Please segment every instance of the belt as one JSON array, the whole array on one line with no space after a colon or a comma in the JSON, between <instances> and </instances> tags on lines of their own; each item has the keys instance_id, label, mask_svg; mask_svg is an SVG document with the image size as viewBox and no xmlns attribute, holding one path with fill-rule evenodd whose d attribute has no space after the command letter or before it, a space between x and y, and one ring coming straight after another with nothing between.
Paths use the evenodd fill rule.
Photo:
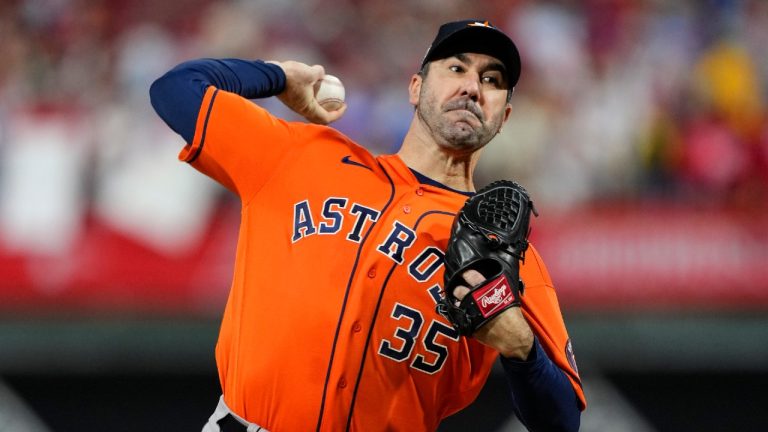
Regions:
<instances>
[{"instance_id":1,"label":"belt","mask_svg":"<svg viewBox=\"0 0 768 432\"><path fill-rule=\"evenodd\" d=\"M217 422L220 428L221 432L248 432L248 426L244 425L239 421L231 414L227 414L227 415ZM263 431L267 431L259 426L258 429L255 429L256 432Z\"/></svg>"}]
</instances>

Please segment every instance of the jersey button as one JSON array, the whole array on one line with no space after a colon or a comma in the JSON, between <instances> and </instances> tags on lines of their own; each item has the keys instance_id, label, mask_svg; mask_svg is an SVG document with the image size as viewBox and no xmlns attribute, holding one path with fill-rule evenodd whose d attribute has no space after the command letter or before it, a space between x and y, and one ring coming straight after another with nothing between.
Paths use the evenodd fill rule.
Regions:
<instances>
[{"instance_id":1,"label":"jersey button","mask_svg":"<svg viewBox=\"0 0 768 432\"><path fill-rule=\"evenodd\" d=\"M419 196L423 196L424 192L424 190L420 187L416 189L416 194Z\"/></svg>"},{"instance_id":2,"label":"jersey button","mask_svg":"<svg viewBox=\"0 0 768 432\"><path fill-rule=\"evenodd\" d=\"M405 205L402 210L403 210L404 213L409 214L411 211L411 207L409 205Z\"/></svg>"},{"instance_id":3,"label":"jersey button","mask_svg":"<svg viewBox=\"0 0 768 432\"><path fill-rule=\"evenodd\" d=\"M352 327L353 332L360 332L362 327L360 323L359 322L355 322Z\"/></svg>"},{"instance_id":4,"label":"jersey button","mask_svg":"<svg viewBox=\"0 0 768 432\"><path fill-rule=\"evenodd\" d=\"M376 275L376 268L371 268L367 274L369 278L374 278Z\"/></svg>"},{"instance_id":5,"label":"jersey button","mask_svg":"<svg viewBox=\"0 0 768 432\"><path fill-rule=\"evenodd\" d=\"M338 383L338 387L340 388L344 388L347 386L347 382L345 378L343 377L339 379Z\"/></svg>"}]
</instances>

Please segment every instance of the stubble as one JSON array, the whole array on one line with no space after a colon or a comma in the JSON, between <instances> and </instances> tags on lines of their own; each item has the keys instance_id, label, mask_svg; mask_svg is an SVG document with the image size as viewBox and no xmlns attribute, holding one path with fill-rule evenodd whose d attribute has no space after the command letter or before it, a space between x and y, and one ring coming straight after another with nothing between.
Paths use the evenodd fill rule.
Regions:
<instances>
[{"instance_id":1,"label":"stubble","mask_svg":"<svg viewBox=\"0 0 768 432\"><path fill-rule=\"evenodd\" d=\"M417 114L435 139L438 144L457 151L465 151L472 152L486 145L499 131L503 120L503 111L487 119L481 108L470 97L464 97L451 100L440 106L434 93L430 91L429 86L423 83L420 92Z\"/></svg>"}]
</instances>

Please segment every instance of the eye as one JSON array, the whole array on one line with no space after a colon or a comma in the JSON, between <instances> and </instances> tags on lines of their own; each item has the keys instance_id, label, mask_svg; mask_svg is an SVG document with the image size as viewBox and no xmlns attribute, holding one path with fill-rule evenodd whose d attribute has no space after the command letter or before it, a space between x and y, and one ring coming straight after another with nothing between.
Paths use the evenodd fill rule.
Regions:
<instances>
[{"instance_id":1,"label":"eye","mask_svg":"<svg viewBox=\"0 0 768 432\"><path fill-rule=\"evenodd\" d=\"M490 73L482 76L482 82L485 84L489 84L495 87L501 87L502 85L502 80L500 75L495 73Z\"/></svg>"},{"instance_id":2,"label":"eye","mask_svg":"<svg viewBox=\"0 0 768 432\"><path fill-rule=\"evenodd\" d=\"M463 66L456 64L449 66L449 70L453 72L460 73L464 71L464 70Z\"/></svg>"}]
</instances>

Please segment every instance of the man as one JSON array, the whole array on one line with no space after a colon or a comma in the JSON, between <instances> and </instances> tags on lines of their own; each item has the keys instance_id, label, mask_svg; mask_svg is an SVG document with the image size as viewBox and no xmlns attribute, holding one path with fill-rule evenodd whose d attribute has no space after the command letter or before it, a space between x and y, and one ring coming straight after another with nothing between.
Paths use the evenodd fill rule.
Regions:
<instances>
[{"instance_id":1,"label":"man","mask_svg":"<svg viewBox=\"0 0 768 432\"><path fill-rule=\"evenodd\" d=\"M314 123L327 124L341 117L347 107L329 113L315 101L313 87L324 76L324 68L291 61L200 60L182 63L152 84L152 104L163 119L188 142L179 157L234 192L243 203L234 277L215 351L223 396L203 431L233 430L308 431L435 430L442 419L468 406L480 392L498 356L509 379L515 413L530 430L577 430L585 400L554 290L541 258L531 246L520 271L526 287L521 307L509 308L470 337L463 337L434 309L441 296L444 253L455 213L475 189L471 178L481 150L499 131L511 113L510 96L520 74L520 60L514 44L506 35L486 22L470 20L443 24L409 87L410 101L415 107L412 123L397 155L375 156L337 131L322 125L280 120L249 100L276 95L285 105ZM466 284L453 291L460 297L485 278L477 272L466 271Z\"/></svg>"}]
</instances>

